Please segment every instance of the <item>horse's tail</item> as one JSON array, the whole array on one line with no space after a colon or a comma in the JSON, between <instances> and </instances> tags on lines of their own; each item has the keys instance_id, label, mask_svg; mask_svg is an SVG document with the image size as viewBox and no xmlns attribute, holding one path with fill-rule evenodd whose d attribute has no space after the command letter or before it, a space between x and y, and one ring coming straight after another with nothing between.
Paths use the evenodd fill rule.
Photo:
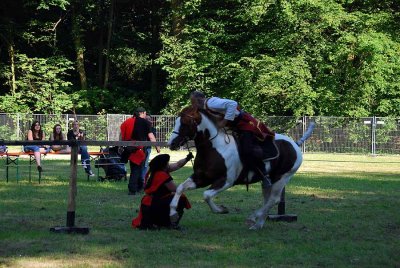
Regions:
<instances>
[{"instance_id":1,"label":"horse's tail","mask_svg":"<svg viewBox=\"0 0 400 268\"><path fill-rule=\"evenodd\" d=\"M309 138L310 138L311 135L315 127L315 123L313 122L311 122L307 130L301 138L297 141L296 142L297 145L300 146Z\"/></svg>"}]
</instances>

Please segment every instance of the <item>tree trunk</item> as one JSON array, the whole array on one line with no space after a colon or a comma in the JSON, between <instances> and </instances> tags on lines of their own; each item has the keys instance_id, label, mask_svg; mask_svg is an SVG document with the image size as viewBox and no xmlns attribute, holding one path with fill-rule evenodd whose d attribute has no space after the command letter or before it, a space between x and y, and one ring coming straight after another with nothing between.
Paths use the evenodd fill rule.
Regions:
<instances>
[{"instance_id":1,"label":"tree trunk","mask_svg":"<svg viewBox=\"0 0 400 268\"><path fill-rule=\"evenodd\" d=\"M180 35L184 27L185 22L184 17L181 10L183 4L183 0L172 0L171 4L172 14L172 34L177 40L179 43ZM177 87L180 88L184 83L184 79L182 76L178 76L177 78L176 76ZM177 69L181 68L182 64L182 63L175 59L172 63L173 68Z\"/></svg>"},{"instance_id":2,"label":"tree trunk","mask_svg":"<svg viewBox=\"0 0 400 268\"><path fill-rule=\"evenodd\" d=\"M111 0L109 13L108 24L108 30L107 37L105 61L104 80L103 88L107 88L109 80L109 55L111 44L112 31L113 27L114 14L115 0Z\"/></svg>"},{"instance_id":3,"label":"tree trunk","mask_svg":"<svg viewBox=\"0 0 400 268\"><path fill-rule=\"evenodd\" d=\"M173 0L171 1L172 21L172 35L178 37L182 31L184 26L184 19L182 15L180 10L182 6L182 0Z\"/></svg>"},{"instance_id":4,"label":"tree trunk","mask_svg":"<svg viewBox=\"0 0 400 268\"><path fill-rule=\"evenodd\" d=\"M11 78L11 95L14 96L15 96L16 90L16 83L15 66L15 55L14 46L12 42L10 42L9 45L9 54L10 60Z\"/></svg>"},{"instance_id":5,"label":"tree trunk","mask_svg":"<svg viewBox=\"0 0 400 268\"><path fill-rule=\"evenodd\" d=\"M157 54L161 48L159 39L161 34L159 33L160 27L160 20L157 14L157 10L152 10L151 15L150 26L152 31L151 40L151 83L150 87L152 113L159 112L160 109L161 93L159 89L159 85L158 81L159 77L159 67L156 63Z\"/></svg>"},{"instance_id":6,"label":"tree trunk","mask_svg":"<svg viewBox=\"0 0 400 268\"><path fill-rule=\"evenodd\" d=\"M158 77L159 73L158 71L159 67L155 62L154 58L153 60L152 58L151 73L151 104L152 112L154 113L158 113L160 109L160 105L161 93L159 89Z\"/></svg>"},{"instance_id":7,"label":"tree trunk","mask_svg":"<svg viewBox=\"0 0 400 268\"><path fill-rule=\"evenodd\" d=\"M103 85L103 81L104 61L104 57L103 53L104 47L103 41L104 35L103 27L100 31L99 37L98 58L98 86L102 86Z\"/></svg>"},{"instance_id":8,"label":"tree trunk","mask_svg":"<svg viewBox=\"0 0 400 268\"><path fill-rule=\"evenodd\" d=\"M79 4L78 3L73 7L72 16L72 34L75 48L77 64L77 72L78 70L81 85L81 89L87 89L87 80L85 68L84 63L84 46L82 43L81 27L80 20L80 15L77 9L78 9Z\"/></svg>"}]
</instances>

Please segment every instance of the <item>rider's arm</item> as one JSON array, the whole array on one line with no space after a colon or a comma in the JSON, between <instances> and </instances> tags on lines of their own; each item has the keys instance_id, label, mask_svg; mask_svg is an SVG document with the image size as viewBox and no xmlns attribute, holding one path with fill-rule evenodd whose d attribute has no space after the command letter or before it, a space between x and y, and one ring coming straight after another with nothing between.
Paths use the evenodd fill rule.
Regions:
<instances>
[{"instance_id":1,"label":"rider's arm","mask_svg":"<svg viewBox=\"0 0 400 268\"><path fill-rule=\"evenodd\" d=\"M238 105L236 101L214 97L211 98L207 100L207 105L211 110L215 110L219 112L223 112L225 114L224 119L229 121L233 121L235 118L236 113L238 113L237 109Z\"/></svg>"}]
</instances>

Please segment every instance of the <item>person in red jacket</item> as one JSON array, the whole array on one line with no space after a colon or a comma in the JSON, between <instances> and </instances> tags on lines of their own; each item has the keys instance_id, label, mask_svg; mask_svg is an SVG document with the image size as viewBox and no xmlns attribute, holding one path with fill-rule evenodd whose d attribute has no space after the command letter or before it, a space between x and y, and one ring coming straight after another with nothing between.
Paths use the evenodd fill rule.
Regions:
<instances>
[{"instance_id":1,"label":"person in red jacket","mask_svg":"<svg viewBox=\"0 0 400 268\"><path fill-rule=\"evenodd\" d=\"M144 164L144 161L146 157L143 146L136 146L134 147L127 147L124 151L121 156L121 161L125 163L129 160L131 172L128 185L129 195L134 195L139 192L143 190L143 180L141 175ZM122 123L120 127L121 133L121 140L126 141L149 141L156 142L156 140L146 119L145 119L140 116L141 113L146 113L144 108L139 107L136 111L134 117L129 118ZM160 153L160 148L156 147L157 152Z\"/></svg>"},{"instance_id":2,"label":"person in red jacket","mask_svg":"<svg viewBox=\"0 0 400 268\"><path fill-rule=\"evenodd\" d=\"M167 154L162 154L155 157L149 164L149 171L146 176L145 190L145 196L142 198L139 213L137 217L132 220L132 228L147 229L172 228L178 228L178 224L171 225L169 214L170 208L169 206L177 187L173 181L170 172L177 170L185 165L194 156L190 152L186 157L173 164L169 164L170 156ZM186 197L187 196L182 195L179 200L177 209L180 221L184 211L184 208L188 209L192 207Z\"/></svg>"}]
</instances>

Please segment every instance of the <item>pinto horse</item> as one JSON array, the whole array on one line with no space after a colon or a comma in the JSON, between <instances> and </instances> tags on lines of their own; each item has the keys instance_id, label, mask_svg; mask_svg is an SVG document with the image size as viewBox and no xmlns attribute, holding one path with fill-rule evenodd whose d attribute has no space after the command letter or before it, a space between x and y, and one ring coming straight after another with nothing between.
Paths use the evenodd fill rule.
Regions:
<instances>
[{"instance_id":1,"label":"pinto horse","mask_svg":"<svg viewBox=\"0 0 400 268\"><path fill-rule=\"evenodd\" d=\"M170 215L172 223L177 222L178 216L176 209L180 196L187 190L210 186L203 194L204 199L214 213L228 213L228 209L224 206L215 204L213 198L218 194L236 184L250 184L259 181L255 179L251 171L248 175L242 174L243 166L239 156L238 147L235 138L222 129L218 128L206 111L200 111L191 107L186 107L181 112L179 117L177 118L174 130L168 142L168 144L171 150L176 150L185 144L190 140L194 140L197 153L194 162L193 168L194 172L191 176L178 186L175 195L170 204ZM264 199L264 204L250 215L246 221L251 229L261 229L265 223L268 212L273 206L279 202L282 191L286 185L301 165L302 161L302 154L299 146L311 135L313 127L310 127L302 138L296 144L292 139L287 136L280 134L275 134L275 143L278 149L279 154L277 158L270 160L264 161L267 171L272 182L272 187L266 188L262 187L262 191Z\"/></svg>"}]
</instances>

